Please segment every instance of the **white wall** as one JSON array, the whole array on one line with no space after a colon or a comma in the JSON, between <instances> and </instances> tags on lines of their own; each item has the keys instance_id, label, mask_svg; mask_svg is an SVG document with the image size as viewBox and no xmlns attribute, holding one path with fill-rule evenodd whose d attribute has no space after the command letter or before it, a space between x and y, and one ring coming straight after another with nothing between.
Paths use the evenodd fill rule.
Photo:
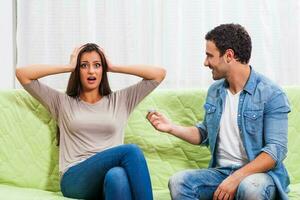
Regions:
<instances>
[{"instance_id":1,"label":"white wall","mask_svg":"<svg viewBox=\"0 0 300 200\"><path fill-rule=\"evenodd\" d=\"M0 88L1 90L14 88L14 84L15 62L15 27L15 18L14 11L15 1L13 0L1 0L0 3L0 25L1 29L0 36L0 57L1 61L0 70Z\"/></svg>"},{"instance_id":2,"label":"white wall","mask_svg":"<svg viewBox=\"0 0 300 200\"><path fill-rule=\"evenodd\" d=\"M244 26L251 36L253 49L250 63L256 71L260 72L281 85L300 85L300 70L298 58L300 54L300 0L275 1L263 0L210 0L206 1L202 0L105 0L78 1L68 0L17 0L17 66L24 66L32 64L64 64L68 62L69 56L75 46L89 42L94 42L100 45L114 64L152 64L164 66L167 71L167 76L159 88L176 88L207 87L213 82L210 69L202 67L205 57L205 34L215 26L225 23L238 23ZM118 74L108 74L112 90L120 89L136 82L133 76ZM70 74L65 73L60 75L49 76L42 81L51 87L59 89L65 89Z\"/></svg>"}]
</instances>

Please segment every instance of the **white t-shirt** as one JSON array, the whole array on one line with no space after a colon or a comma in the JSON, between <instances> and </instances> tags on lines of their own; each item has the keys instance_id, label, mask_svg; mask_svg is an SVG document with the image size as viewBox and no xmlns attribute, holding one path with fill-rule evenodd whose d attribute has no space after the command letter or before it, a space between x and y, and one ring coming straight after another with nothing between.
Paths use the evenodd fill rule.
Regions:
<instances>
[{"instance_id":1,"label":"white t-shirt","mask_svg":"<svg viewBox=\"0 0 300 200\"><path fill-rule=\"evenodd\" d=\"M241 91L233 95L228 88L226 97L225 106L221 118L220 125L220 129L218 137L217 156L217 166L219 167L238 166L242 166L246 164L248 160L238 127L237 121L239 98Z\"/></svg>"}]
</instances>

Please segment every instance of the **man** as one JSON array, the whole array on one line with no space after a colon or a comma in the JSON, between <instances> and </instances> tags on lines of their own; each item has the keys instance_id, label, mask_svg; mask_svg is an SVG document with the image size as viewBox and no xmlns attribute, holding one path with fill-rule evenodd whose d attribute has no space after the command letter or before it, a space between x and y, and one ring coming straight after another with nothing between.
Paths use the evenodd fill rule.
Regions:
<instances>
[{"instance_id":1,"label":"man","mask_svg":"<svg viewBox=\"0 0 300 200\"><path fill-rule=\"evenodd\" d=\"M212 78L217 81L209 88L204 108L205 112L204 122L192 127L185 127L174 124L162 114L155 111L148 113L147 118L157 130L168 133L193 144L203 144L209 146L212 157L208 169L190 170L177 173L170 178L169 185L172 199L178 200L195 199L249 199L253 200L262 199L288 199L287 195L289 182L288 174L282 162L286 156L287 150L287 135L289 104L286 95L278 86L265 77L255 72L249 64L252 46L250 36L242 26L237 24L222 24L206 34L206 57L204 65L212 70Z\"/></svg>"}]
</instances>

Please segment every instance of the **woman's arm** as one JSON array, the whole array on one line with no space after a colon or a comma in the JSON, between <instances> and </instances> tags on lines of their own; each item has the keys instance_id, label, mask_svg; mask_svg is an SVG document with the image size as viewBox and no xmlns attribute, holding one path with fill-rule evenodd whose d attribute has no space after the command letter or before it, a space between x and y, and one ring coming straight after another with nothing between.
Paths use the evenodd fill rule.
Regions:
<instances>
[{"instance_id":1,"label":"woman's arm","mask_svg":"<svg viewBox=\"0 0 300 200\"><path fill-rule=\"evenodd\" d=\"M79 48L75 48L70 58L70 64L64 65L30 65L25 67L19 68L16 69L16 76L19 81L22 85L27 84L34 80L50 75L62 73L71 72L75 70L77 60L77 56L80 49Z\"/></svg>"},{"instance_id":2,"label":"woman's arm","mask_svg":"<svg viewBox=\"0 0 300 200\"><path fill-rule=\"evenodd\" d=\"M151 66L141 65L135 65L123 66L111 65L109 64L108 72L109 71L115 73L121 73L134 75L149 80L154 80L160 83L164 78L166 74L166 70L160 67Z\"/></svg>"},{"instance_id":3,"label":"woman's arm","mask_svg":"<svg viewBox=\"0 0 300 200\"><path fill-rule=\"evenodd\" d=\"M19 81L22 85L27 84L28 84L33 80L34 80L50 75L68 72L72 72L74 68L69 65L65 65L61 66L57 65L31 65L26 67L18 68L16 70L16 76Z\"/></svg>"},{"instance_id":4,"label":"woman's arm","mask_svg":"<svg viewBox=\"0 0 300 200\"><path fill-rule=\"evenodd\" d=\"M144 79L144 80L137 83L121 90L117 93L119 98L123 99L125 99L121 101L126 104L125 105L127 109L128 114L130 114L138 103L143 99L159 85L164 78L166 73L166 72L163 68L151 66L139 65L134 65L124 66L114 65L110 64L109 60L107 58L108 63L108 70L109 72L120 73L128 74L138 76ZM145 80L152 80L150 81L143 81Z\"/></svg>"}]
</instances>

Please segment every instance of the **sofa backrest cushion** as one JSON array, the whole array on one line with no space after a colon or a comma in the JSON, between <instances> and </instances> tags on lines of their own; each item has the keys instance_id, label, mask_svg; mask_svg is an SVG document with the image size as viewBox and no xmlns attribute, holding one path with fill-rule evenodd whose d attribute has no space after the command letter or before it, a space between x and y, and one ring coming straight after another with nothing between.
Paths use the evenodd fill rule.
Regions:
<instances>
[{"instance_id":1,"label":"sofa backrest cushion","mask_svg":"<svg viewBox=\"0 0 300 200\"><path fill-rule=\"evenodd\" d=\"M59 191L58 158L58 149L56 145L56 124L50 116L47 110L26 92L23 90L12 90L10 91L1 91L0 94L0 183L5 184L55 191Z\"/></svg>"},{"instance_id":2,"label":"sofa backrest cushion","mask_svg":"<svg viewBox=\"0 0 300 200\"><path fill-rule=\"evenodd\" d=\"M285 90L289 100L290 101L291 109L292 110L288 117L289 121L288 132L288 152L287 157L284 161L285 164L288 170L290 176L290 180L292 184L300 184L300 88L299 86L295 86L293 87L286 87Z\"/></svg>"},{"instance_id":3,"label":"sofa backrest cushion","mask_svg":"<svg viewBox=\"0 0 300 200\"><path fill-rule=\"evenodd\" d=\"M146 116L149 109L154 109L165 114L168 117L177 124L188 125L194 125L198 121L202 121L204 113L203 110L203 102L205 101L206 93L204 90L156 90L140 103L138 107L134 111L130 117L126 132L126 143L136 143L142 148L146 157L152 180L152 185L155 190L162 190L167 188L169 177L176 172L181 170L195 168L207 168L210 157L210 154L207 148L197 145L192 145L166 133L161 133L153 128L151 124L147 121Z\"/></svg>"}]
</instances>

